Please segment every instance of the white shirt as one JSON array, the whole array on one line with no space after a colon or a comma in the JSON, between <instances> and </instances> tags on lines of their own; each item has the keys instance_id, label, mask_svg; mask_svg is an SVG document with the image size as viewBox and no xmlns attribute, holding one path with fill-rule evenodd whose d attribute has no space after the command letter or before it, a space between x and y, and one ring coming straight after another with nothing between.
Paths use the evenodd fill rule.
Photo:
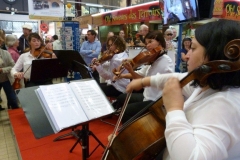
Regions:
<instances>
[{"instance_id":1,"label":"white shirt","mask_svg":"<svg viewBox=\"0 0 240 160\"><path fill-rule=\"evenodd\" d=\"M126 87L130 81L129 79L119 79L114 83L113 84L112 80L114 76L114 75L112 71L117 68L122 64L122 60L126 59L128 58L128 54L126 52L122 52L122 53L115 54L110 61L110 62L108 70L105 70L103 66L105 65L98 65L96 68L100 76L106 80L109 85L113 85L117 90L123 93L125 93ZM128 73L128 71L126 70L122 73Z\"/></svg>"},{"instance_id":2,"label":"white shirt","mask_svg":"<svg viewBox=\"0 0 240 160\"><path fill-rule=\"evenodd\" d=\"M11 71L11 75L14 76L15 73L20 72L23 68L23 72L27 71L26 72L24 75L24 78L29 79L30 79L31 69L32 60L33 60L37 59L33 56L32 55L30 52L30 51L22 54L21 54L19 58L14 66ZM45 57L41 57L38 59L42 59Z\"/></svg>"},{"instance_id":3,"label":"white shirt","mask_svg":"<svg viewBox=\"0 0 240 160\"><path fill-rule=\"evenodd\" d=\"M220 159L235 160L240 159L240 92L240 88L227 88L222 91L218 91L210 89L201 92L201 88L194 88L188 84L183 89L183 95L188 98L185 102L183 111L179 110L168 112L166 116L166 125L165 136L167 144L167 150L164 154L164 159L171 160L179 159L184 160L190 160L194 159L199 160L222 160ZM169 77L173 76L173 74L168 74L164 75L156 75L151 78L151 85L160 89L162 89L164 84ZM174 76L180 79L187 74L179 74L175 73Z\"/></svg>"},{"instance_id":4,"label":"white shirt","mask_svg":"<svg viewBox=\"0 0 240 160\"><path fill-rule=\"evenodd\" d=\"M156 75L157 73L162 74L166 73L170 73L174 72L174 66L172 61L168 55L164 55L155 60L154 63L151 65L146 65L139 70L134 72L144 77L150 76L152 75ZM150 86L145 88L143 93L144 97L144 101L150 100L155 101L162 95L162 91L154 87Z\"/></svg>"}]
</instances>

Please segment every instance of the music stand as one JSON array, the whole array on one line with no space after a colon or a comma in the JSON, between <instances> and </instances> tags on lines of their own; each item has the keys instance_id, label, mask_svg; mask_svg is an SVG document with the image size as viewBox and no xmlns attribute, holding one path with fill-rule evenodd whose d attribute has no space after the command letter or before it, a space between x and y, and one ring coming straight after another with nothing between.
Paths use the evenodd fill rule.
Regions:
<instances>
[{"instance_id":1,"label":"music stand","mask_svg":"<svg viewBox=\"0 0 240 160\"><path fill-rule=\"evenodd\" d=\"M80 72L81 75L83 79L87 78L91 78L92 77L88 72L86 69L87 69L87 65L79 53L79 52L72 50L53 50L53 51L59 60L64 65L66 69L71 70L68 72L72 73L72 71L79 72ZM53 141L57 141L61 139L69 136L73 136L77 138L78 138L78 132L81 130L76 130L73 127L71 132L58 137L53 140Z\"/></svg>"},{"instance_id":2,"label":"music stand","mask_svg":"<svg viewBox=\"0 0 240 160\"><path fill-rule=\"evenodd\" d=\"M73 66L73 61L76 61L82 64L87 66L86 62L84 61L82 57L78 51L70 50L55 50L53 51L57 57L62 63L65 67L71 70L76 71L74 67Z\"/></svg>"},{"instance_id":3,"label":"music stand","mask_svg":"<svg viewBox=\"0 0 240 160\"><path fill-rule=\"evenodd\" d=\"M32 61L31 74L30 80L34 82L37 82L43 80L55 78L63 77L67 76L68 70L58 59L37 59Z\"/></svg>"}]
</instances>

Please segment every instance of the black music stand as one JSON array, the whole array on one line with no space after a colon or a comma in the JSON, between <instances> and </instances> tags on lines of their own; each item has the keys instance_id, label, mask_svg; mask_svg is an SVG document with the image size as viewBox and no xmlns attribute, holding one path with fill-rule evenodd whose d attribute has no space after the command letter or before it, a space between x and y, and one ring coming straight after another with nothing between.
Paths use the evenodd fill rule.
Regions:
<instances>
[{"instance_id":1,"label":"black music stand","mask_svg":"<svg viewBox=\"0 0 240 160\"><path fill-rule=\"evenodd\" d=\"M17 95L18 97L24 112L32 130L35 137L36 138L38 139L55 133L46 115L36 94L35 95L35 90L39 87L37 86L33 87L24 88L17 90ZM70 152L72 152L75 147L79 142L82 147L82 160L85 160L92 155L93 152L100 146L105 147L97 137L90 131L89 130L89 124L87 123L83 123L82 126L82 130L78 130L80 131L76 133L78 138L77 140L71 149ZM98 143L98 144L93 151L89 154L89 138L90 134ZM28 100L31 99L30 101Z\"/></svg>"},{"instance_id":2,"label":"black music stand","mask_svg":"<svg viewBox=\"0 0 240 160\"><path fill-rule=\"evenodd\" d=\"M59 59L37 59L32 61L31 74L31 78L30 76L31 81L36 82L43 80L55 78L63 77L67 76L68 70Z\"/></svg>"},{"instance_id":3,"label":"black music stand","mask_svg":"<svg viewBox=\"0 0 240 160\"><path fill-rule=\"evenodd\" d=\"M87 65L79 53L79 52L72 50L55 50L53 51L57 57L65 67L65 69L66 67L71 74L73 71L78 72L80 73L83 79L90 78L92 78L92 76L89 69L88 69ZM73 137L80 138L76 135L78 135L78 132L82 131L80 130L75 130L75 127L73 127L71 132L60 136L54 139L53 141L57 141L66 137L71 136L75 136Z\"/></svg>"}]
</instances>

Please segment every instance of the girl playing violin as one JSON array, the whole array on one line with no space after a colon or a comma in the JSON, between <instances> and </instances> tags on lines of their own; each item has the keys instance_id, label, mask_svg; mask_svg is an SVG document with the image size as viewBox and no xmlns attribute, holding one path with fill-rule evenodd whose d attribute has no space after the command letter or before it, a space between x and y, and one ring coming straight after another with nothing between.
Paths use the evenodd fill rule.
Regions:
<instances>
[{"instance_id":1,"label":"girl playing violin","mask_svg":"<svg viewBox=\"0 0 240 160\"><path fill-rule=\"evenodd\" d=\"M232 160L240 159L240 151L239 153L240 144L240 70L236 71L222 72L218 71L218 67L208 71L212 73L207 77L204 85L198 80L193 80L188 84L181 88L179 80L188 75L184 73L178 73L161 75L157 75L140 79L133 80L127 87L127 91L136 90L149 86L153 87L159 90L163 90L163 103L167 113L165 118L166 122L165 136L167 147L164 153L163 159L172 160L190 160L194 159L203 160L218 160L223 159ZM189 74L197 68L205 64L212 64L219 60L229 61L236 64L238 69L240 68L239 60L239 42L234 44L237 47L232 47L231 50L224 51L225 46L232 40L239 40L240 36L240 26L239 22L230 20L220 20L208 23L195 29L195 38L193 38L191 48L187 54L188 59L187 66ZM236 53L236 56L228 58L232 53Z\"/></svg>"},{"instance_id":2,"label":"girl playing violin","mask_svg":"<svg viewBox=\"0 0 240 160\"><path fill-rule=\"evenodd\" d=\"M143 66L140 70L134 71L131 64L126 60L123 61L123 62L124 67L130 72L125 74L121 74L117 77L114 78L119 79L131 79L142 78L144 77L158 74L171 73L174 71L174 65L172 61L169 56L165 54L165 50L166 44L164 37L162 33L158 31L154 31L148 33L145 38L145 42L147 50L150 51L158 47L162 47L162 50L154 54L158 54L152 57L156 58L151 60L151 64ZM141 93L133 93L130 98L129 103L123 116L122 121L124 123L132 117L139 111L152 102L156 100L161 96L162 92L157 89L153 87L147 87L149 88L145 88L143 94ZM117 98L118 106L118 107L122 106L126 96L126 94L122 95L121 95Z\"/></svg>"},{"instance_id":3,"label":"girl playing violin","mask_svg":"<svg viewBox=\"0 0 240 160\"><path fill-rule=\"evenodd\" d=\"M115 55L111 58L108 70L106 70L104 69L102 64L95 58L92 60L92 69L94 70L96 69L101 77L102 77L108 82L104 83L101 83L99 84L101 88L106 95L107 96L112 97L116 97L125 92L126 87L130 80L124 79L119 80L114 83L112 82L113 80L114 75L112 72L113 69L119 66L122 62L122 60L128 58L128 54L125 52L126 48L126 44L124 40L121 37L117 36L113 36L108 38L106 43L107 43L108 52L113 54ZM127 71L123 72L126 73L127 73Z\"/></svg>"},{"instance_id":4,"label":"girl playing violin","mask_svg":"<svg viewBox=\"0 0 240 160\"><path fill-rule=\"evenodd\" d=\"M22 53L14 66L11 71L11 75L15 78L22 79L24 78L25 82L25 87L28 87L41 85L48 84L52 84L52 80L50 79L46 79L45 81L33 82L30 80L31 66L33 60L38 59L43 59L46 57L42 56L42 49L38 49L40 48L47 49L52 49L52 47L51 45L43 47L43 41L39 35L40 34L35 33L31 33L28 38L28 40L30 47L30 51L27 52L23 54ZM50 57L52 56L55 57L53 53Z\"/></svg>"}]
</instances>

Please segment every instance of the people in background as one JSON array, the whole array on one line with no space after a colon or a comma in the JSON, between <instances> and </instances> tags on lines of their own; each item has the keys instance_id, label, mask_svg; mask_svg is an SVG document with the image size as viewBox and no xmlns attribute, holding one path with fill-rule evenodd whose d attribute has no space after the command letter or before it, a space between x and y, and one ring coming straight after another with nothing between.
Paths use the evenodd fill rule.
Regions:
<instances>
[{"instance_id":1,"label":"people in background","mask_svg":"<svg viewBox=\"0 0 240 160\"><path fill-rule=\"evenodd\" d=\"M147 35L149 31L149 27L147 25L143 24L142 24L139 29L140 41L141 42L137 44L137 46L141 46L144 47L145 46L144 39L146 35Z\"/></svg>"},{"instance_id":2,"label":"people in background","mask_svg":"<svg viewBox=\"0 0 240 160\"><path fill-rule=\"evenodd\" d=\"M120 37L125 40L125 34L124 30L120 30L119 34L119 38Z\"/></svg>"},{"instance_id":3,"label":"people in background","mask_svg":"<svg viewBox=\"0 0 240 160\"><path fill-rule=\"evenodd\" d=\"M107 46L106 42L102 44L101 53L102 54L107 50ZM114 36L114 33L112 32L108 32L107 37L107 39L110 37Z\"/></svg>"},{"instance_id":4,"label":"people in background","mask_svg":"<svg viewBox=\"0 0 240 160\"><path fill-rule=\"evenodd\" d=\"M101 51L101 45L100 41L98 41L96 37L97 35L97 33L93 30L88 30L87 33L87 41L85 41L83 42L80 50L80 54L83 58L87 65L90 66L93 58L98 58L99 55ZM93 72L92 74L94 78L98 83L100 83L99 76L98 72L94 71Z\"/></svg>"},{"instance_id":5,"label":"people in background","mask_svg":"<svg viewBox=\"0 0 240 160\"><path fill-rule=\"evenodd\" d=\"M151 86L163 91L163 102L166 113L165 119L166 121L165 132L166 148L164 152L163 157L159 155L161 159L199 159L197 160L207 159L211 160L226 159L231 160L236 159L240 159L240 154L239 150L240 146L240 98L240 71L231 71L231 69L226 72L216 69L206 73L206 81L193 80L183 87L179 80L186 76L186 73L178 73L152 76L141 79L133 80L127 87L128 92L135 89L140 89L143 87ZM239 40L240 34L240 26L239 22L230 20L218 20L218 21L206 23L206 24L196 28L195 32L195 36L192 40L191 48L187 54L188 58L188 73L190 73L200 66L209 62L213 63L221 60L233 62L239 69L239 54L238 50L232 51L236 54L229 54L224 48L231 40ZM234 48L240 44L235 42L235 46Z\"/></svg>"},{"instance_id":6,"label":"people in background","mask_svg":"<svg viewBox=\"0 0 240 160\"><path fill-rule=\"evenodd\" d=\"M58 36L57 35L53 35L52 38L53 51L54 50L62 50L63 49L62 46L61 42L58 40Z\"/></svg>"},{"instance_id":7,"label":"people in background","mask_svg":"<svg viewBox=\"0 0 240 160\"><path fill-rule=\"evenodd\" d=\"M181 65L180 69L181 67L181 72L187 72L187 62L188 58L187 53L191 48L191 40L192 42L191 38L184 38L182 42L181 57Z\"/></svg>"},{"instance_id":8,"label":"people in background","mask_svg":"<svg viewBox=\"0 0 240 160\"><path fill-rule=\"evenodd\" d=\"M30 49L31 50L23 54L22 53L14 66L11 71L11 75L15 78L22 79L24 78L25 83L25 87L39 86L40 85L52 84L52 79L50 78L44 79L46 80L33 81L30 79L31 75L31 65L33 60L38 59L44 59L45 57L40 55L41 51L37 50L44 45L42 38L36 33L31 33L28 38L29 45ZM49 55L53 57L51 58L55 58L56 57L53 53ZM50 47L52 46L49 46Z\"/></svg>"},{"instance_id":9,"label":"people in background","mask_svg":"<svg viewBox=\"0 0 240 160\"><path fill-rule=\"evenodd\" d=\"M2 29L0 29L0 35L3 37L0 37L4 40L5 40L5 36L6 34L4 30ZM2 44L0 46L1 49L6 50L7 50L7 45L6 47L5 42L2 42Z\"/></svg>"},{"instance_id":10,"label":"people in background","mask_svg":"<svg viewBox=\"0 0 240 160\"><path fill-rule=\"evenodd\" d=\"M10 53L12 58L14 61L15 62L17 61L20 55L20 54L17 49L17 48L19 45L19 41L16 35L7 35L6 38L6 44L8 48L8 52Z\"/></svg>"},{"instance_id":11,"label":"people in background","mask_svg":"<svg viewBox=\"0 0 240 160\"><path fill-rule=\"evenodd\" d=\"M10 109L14 109L19 108L18 105L17 98L15 93L12 87L8 77L10 77L10 71L14 65L15 64L11 56L6 50L0 49L0 86L3 88L6 95L7 99L8 108ZM0 45L2 45L5 40L3 39L2 38L4 33L0 31ZM4 110L4 109L0 104L0 110Z\"/></svg>"},{"instance_id":12,"label":"people in background","mask_svg":"<svg viewBox=\"0 0 240 160\"><path fill-rule=\"evenodd\" d=\"M113 54L112 58L110 60L109 69L107 70L104 69L102 64L97 61L97 57L92 60L92 64L93 64L92 68L98 72L100 76L107 80L106 83L100 83L100 86L105 95L111 97L116 97L125 92L126 87L130 80L126 79L121 79L114 82L113 81L114 74L113 74L112 70L120 66L122 62L122 60L128 58L128 55L125 50L126 50L126 44L125 40L121 39L123 38L119 36L112 36L107 39L107 47L109 51L109 52ZM127 73L129 71L124 71L124 73Z\"/></svg>"},{"instance_id":13,"label":"people in background","mask_svg":"<svg viewBox=\"0 0 240 160\"><path fill-rule=\"evenodd\" d=\"M166 43L166 48L168 56L171 58L175 65L176 61L176 53L174 43L172 40L173 33L172 29L168 28L170 29L168 29L164 32L164 36Z\"/></svg>"},{"instance_id":14,"label":"people in background","mask_svg":"<svg viewBox=\"0 0 240 160\"><path fill-rule=\"evenodd\" d=\"M27 50L30 46L28 41L28 37L30 34L31 32L32 34L32 26L28 24L24 24L22 27L23 31L23 33L21 37L19 39L19 45L18 50L20 54L24 53L25 51L26 48Z\"/></svg>"},{"instance_id":15,"label":"people in background","mask_svg":"<svg viewBox=\"0 0 240 160\"><path fill-rule=\"evenodd\" d=\"M162 75L166 73L170 73L174 72L174 65L172 61L168 55L167 56L165 51L166 45L166 43L163 34L159 31L154 31L148 33L145 38L146 47L148 51L152 52L153 56L147 61L148 65L143 66L140 70L134 71L132 65L127 60L123 63L125 68L130 73L122 74L119 76L115 78L120 79L126 79L124 78L131 79L143 78L145 77L158 74ZM144 88L144 90L143 94L141 93L133 93L129 101L129 102L128 106L127 106L122 119L122 123L125 123L137 113L141 110L143 109L149 104L154 101L156 101L161 95L163 93L154 87L146 87L148 88ZM118 103L116 107L117 108L122 106L124 102L126 96L122 95L116 99ZM142 58L144 59L144 55ZM147 58L146 56L145 59Z\"/></svg>"}]
</instances>

